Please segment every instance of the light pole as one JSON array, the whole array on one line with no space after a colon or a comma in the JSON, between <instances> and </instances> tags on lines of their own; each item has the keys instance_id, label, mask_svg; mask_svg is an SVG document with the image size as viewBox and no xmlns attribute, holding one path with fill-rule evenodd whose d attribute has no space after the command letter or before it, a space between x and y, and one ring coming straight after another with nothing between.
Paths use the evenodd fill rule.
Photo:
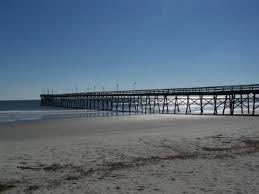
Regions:
<instances>
[{"instance_id":1,"label":"light pole","mask_svg":"<svg viewBox=\"0 0 259 194\"><path fill-rule=\"evenodd\" d=\"M133 82L133 90L135 90L136 82Z\"/></svg>"},{"instance_id":2,"label":"light pole","mask_svg":"<svg viewBox=\"0 0 259 194\"><path fill-rule=\"evenodd\" d=\"M119 88L119 84L118 83L116 85L117 91L118 93Z\"/></svg>"},{"instance_id":3,"label":"light pole","mask_svg":"<svg viewBox=\"0 0 259 194\"><path fill-rule=\"evenodd\" d=\"M96 88L95 84L94 87L94 93L96 89Z\"/></svg>"}]
</instances>

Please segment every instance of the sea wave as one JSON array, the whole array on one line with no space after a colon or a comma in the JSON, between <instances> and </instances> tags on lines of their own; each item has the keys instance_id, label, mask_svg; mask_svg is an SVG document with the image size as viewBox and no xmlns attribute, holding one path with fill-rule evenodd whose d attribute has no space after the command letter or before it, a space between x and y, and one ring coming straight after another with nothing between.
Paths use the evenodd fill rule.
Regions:
<instances>
[{"instance_id":1,"label":"sea wave","mask_svg":"<svg viewBox=\"0 0 259 194\"><path fill-rule=\"evenodd\" d=\"M79 116L91 113L96 113L96 111L92 111L79 109L80 110L32 110L16 110L4 111L0 111L0 122L13 122L18 121L35 120L46 119L55 118L59 118L73 116Z\"/></svg>"}]
</instances>

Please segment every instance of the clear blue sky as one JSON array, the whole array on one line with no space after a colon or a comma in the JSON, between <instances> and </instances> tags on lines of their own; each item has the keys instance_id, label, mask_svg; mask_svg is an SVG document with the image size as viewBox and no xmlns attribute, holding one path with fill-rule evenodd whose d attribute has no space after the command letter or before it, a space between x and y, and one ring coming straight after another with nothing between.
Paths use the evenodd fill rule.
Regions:
<instances>
[{"instance_id":1,"label":"clear blue sky","mask_svg":"<svg viewBox=\"0 0 259 194\"><path fill-rule=\"evenodd\" d=\"M0 0L0 99L37 99L43 90L52 89L62 92L66 89L86 90L89 86L92 91L95 84L99 91L103 85L106 90L115 90L117 81L120 89L132 89L132 83L136 82L136 89L149 88L165 88L233 84L259 83L259 0L253 0L36 0Z\"/></svg>"}]
</instances>

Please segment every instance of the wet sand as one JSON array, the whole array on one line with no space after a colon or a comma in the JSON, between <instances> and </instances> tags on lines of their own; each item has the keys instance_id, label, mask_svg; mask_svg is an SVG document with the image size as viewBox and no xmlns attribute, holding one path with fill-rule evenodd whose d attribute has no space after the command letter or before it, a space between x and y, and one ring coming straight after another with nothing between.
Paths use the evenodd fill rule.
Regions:
<instances>
[{"instance_id":1,"label":"wet sand","mask_svg":"<svg viewBox=\"0 0 259 194\"><path fill-rule=\"evenodd\" d=\"M137 116L127 116L92 118L75 118L20 122L0 124L0 192L7 193L259 193L259 117L205 116L163 115L139 115Z\"/></svg>"}]
</instances>

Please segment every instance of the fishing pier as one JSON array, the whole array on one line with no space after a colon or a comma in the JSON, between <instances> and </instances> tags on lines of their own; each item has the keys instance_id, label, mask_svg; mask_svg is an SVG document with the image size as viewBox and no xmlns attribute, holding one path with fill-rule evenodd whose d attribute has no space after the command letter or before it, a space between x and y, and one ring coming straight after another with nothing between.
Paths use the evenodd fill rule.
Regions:
<instances>
[{"instance_id":1,"label":"fishing pier","mask_svg":"<svg viewBox=\"0 0 259 194\"><path fill-rule=\"evenodd\" d=\"M185 88L165 89L134 90L118 91L93 92L79 93L51 94L41 94L41 106L49 106L76 109L84 109L100 111L124 112L140 114L153 114L157 113L164 114L198 114L227 115L259 115L259 84L253 84L249 85L239 85L225 86L203 87Z\"/></svg>"}]
</instances>

